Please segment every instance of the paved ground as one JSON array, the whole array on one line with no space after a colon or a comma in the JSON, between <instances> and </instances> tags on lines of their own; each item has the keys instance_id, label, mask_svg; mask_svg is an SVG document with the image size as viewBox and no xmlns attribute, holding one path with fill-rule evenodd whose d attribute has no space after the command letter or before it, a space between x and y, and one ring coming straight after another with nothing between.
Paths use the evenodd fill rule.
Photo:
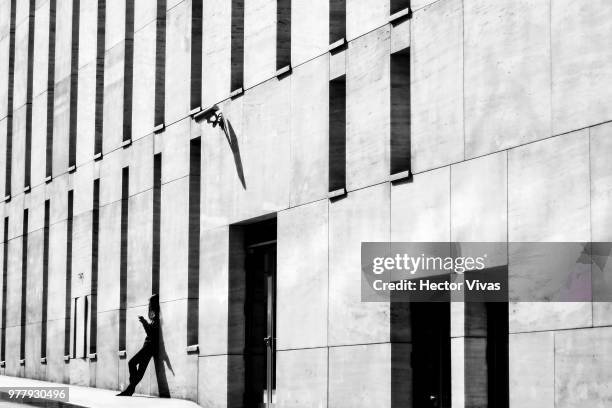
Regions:
<instances>
[{"instance_id":1,"label":"paved ground","mask_svg":"<svg viewBox=\"0 0 612 408\"><path fill-rule=\"evenodd\" d=\"M179 399L163 399L145 396L121 397L116 396L116 391L54 383L16 377L0 376L0 388L47 387L69 387L69 403L60 405L56 404L31 404L37 406L43 406L56 407L60 406L67 407L116 408L114 407L129 408L133 407L162 408L199 408L199 405L193 402ZM0 392L0 407L24 407L24 404L15 404L10 400L6 388Z\"/></svg>"}]
</instances>

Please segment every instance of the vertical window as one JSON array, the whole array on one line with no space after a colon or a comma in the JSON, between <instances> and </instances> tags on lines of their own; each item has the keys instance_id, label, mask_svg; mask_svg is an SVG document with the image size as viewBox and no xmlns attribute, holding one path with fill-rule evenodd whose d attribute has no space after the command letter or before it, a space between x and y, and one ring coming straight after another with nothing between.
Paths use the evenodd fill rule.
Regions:
<instances>
[{"instance_id":1,"label":"vertical window","mask_svg":"<svg viewBox=\"0 0 612 408\"><path fill-rule=\"evenodd\" d=\"M285 73L290 69L291 59L291 0L277 0L277 5L276 56L276 68L279 74Z\"/></svg>"},{"instance_id":2,"label":"vertical window","mask_svg":"<svg viewBox=\"0 0 612 408\"><path fill-rule=\"evenodd\" d=\"M131 141L132 127L132 106L133 84L134 34L134 0L126 0L125 31L125 42L124 71L123 76L124 80L123 99L123 116L122 120L123 126L123 132L122 139L123 143Z\"/></svg>"},{"instance_id":3,"label":"vertical window","mask_svg":"<svg viewBox=\"0 0 612 408\"><path fill-rule=\"evenodd\" d=\"M22 240L22 254L21 277L21 315L20 321L21 325L20 346L20 363L23 364L25 358L26 332L27 304L27 270L28 248L28 226L29 210L24 208L23 215Z\"/></svg>"},{"instance_id":4,"label":"vertical window","mask_svg":"<svg viewBox=\"0 0 612 408\"><path fill-rule=\"evenodd\" d=\"M0 361L4 362L6 354L6 322L7 300L8 257L8 248L9 244L8 239L9 221L9 217L5 217L4 220L3 249L3 259L2 272L3 276L2 281L2 317L1 326L0 351Z\"/></svg>"},{"instance_id":5,"label":"vertical window","mask_svg":"<svg viewBox=\"0 0 612 408\"><path fill-rule=\"evenodd\" d=\"M202 25L203 13L203 9L202 0L192 0L191 35L191 64L190 75L191 79L190 84L190 110L201 108L202 78L202 45L203 29Z\"/></svg>"},{"instance_id":6,"label":"vertical window","mask_svg":"<svg viewBox=\"0 0 612 408\"><path fill-rule=\"evenodd\" d=\"M232 0L231 21L231 79L230 90L233 95L242 92L243 82L244 50L244 0Z\"/></svg>"},{"instance_id":7,"label":"vertical window","mask_svg":"<svg viewBox=\"0 0 612 408\"><path fill-rule=\"evenodd\" d=\"M345 194L346 178L346 80L344 76L331 80L329 84L329 186L330 196L334 197Z\"/></svg>"},{"instance_id":8,"label":"vertical window","mask_svg":"<svg viewBox=\"0 0 612 408\"><path fill-rule=\"evenodd\" d=\"M198 345L199 297L199 278L200 266L199 262L200 254L200 207L201 203L200 198L201 146L201 140L199 137L191 140L190 145L189 199L189 221L188 244L188 299L187 322L187 346Z\"/></svg>"},{"instance_id":9,"label":"vertical window","mask_svg":"<svg viewBox=\"0 0 612 408\"><path fill-rule=\"evenodd\" d=\"M47 97L46 116L47 120L46 125L46 141L45 174L45 180L50 181L52 177L53 141L54 111L54 88L55 66L55 54L56 10L56 0L49 0L49 5L50 13L49 18L48 41L48 56L47 79Z\"/></svg>"},{"instance_id":10,"label":"vertical window","mask_svg":"<svg viewBox=\"0 0 612 408\"><path fill-rule=\"evenodd\" d=\"M119 351L126 351L126 320L127 296L128 242L129 188L129 167L122 168L122 183L120 231L120 271L119 316Z\"/></svg>"},{"instance_id":11,"label":"vertical window","mask_svg":"<svg viewBox=\"0 0 612 408\"><path fill-rule=\"evenodd\" d=\"M161 130L164 126L165 100L165 73L166 41L166 0L157 0L156 35L156 49L155 72L155 93L154 122L155 130Z\"/></svg>"},{"instance_id":12,"label":"vertical window","mask_svg":"<svg viewBox=\"0 0 612 408\"><path fill-rule=\"evenodd\" d=\"M162 156L160 152L154 156L154 166L153 201L153 228L152 259L152 294L159 294L160 272L160 245L161 223L161 195L162 173Z\"/></svg>"},{"instance_id":13,"label":"vertical window","mask_svg":"<svg viewBox=\"0 0 612 408\"><path fill-rule=\"evenodd\" d=\"M509 340L508 336L509 330L509 311L507 302L486 303L487 323L487 349L486 353L487 365L487 384L488 406L492 407L507 408L509 405Z\"/></svg>"},{"instance_id":14,"label":"vertical window","mask_svg":"<svg viewBox=\"0 0 612 408\"><path fill-rule=\"evenodd\" d=\"M42 310L41 340L41 351L40 355L41 359L47 358L47 321L48 299L48 282L49 260L49 243L50 201L48 198L45 202L44 213L43 245L42 295Z\"/></svg>"},{"instance_id":15,"label":"vertical window","mask_svg":"<svg viewBox=\"0 0 612 408\"><path fill-rule=\"evenodd\" d=\"M91 292L89 304L90 313L89 314L89 330L88 353L95 355L97 343L97 297L98 275L98 262L99 240L99 227L100 217L99 213L100 199L100 179L95 179L93 183L92 229L91 268Z\"/></svg>"},{"instance_id":16,"label":"vertical window","mask_svg":"<svg viewBox=\"0 0 612 408\"><path fill-rule=\"evenodd\" d=\"M346 36L346 0L330 0L329 8L329 44L335 44L339 42L344 43Z\"/></svg>"},{"instance_id":17,"label":"vertical window","mask_svg":"<svg viewBox=\"0 0 612 408\"><path fill-rule=\"evenodd\" d=\"M398 178L408 177L411 173L411 111L410 100L411 96L410 91L410 58L409 47L398 52L391 54L391 140L391 153L390 174Z\"/></svg>"},{"instance_id":18,"label":"vertical window","mask_svg":"<svg viewBox=\"0 0 612 408\"><path fill-rule=\"evenodd\" d=\"M96 50L96 70L95 117L94 121L95 123L94 130L95 134L94 139L94 158L101 158L103 142L103 133L104 79L105 44L106 3L106 0L98 0L97 9L97 27Z\"/></svg>"},{"instance_id":19,"label":"vertical window","mask_svg":"<svg viewBox=\"0 0 612 408\"><path fill-rule=\"evenodd\" d=\"M71 45L71 60L70 93L69 145L68 160L69 172L76 171L76 154L77 132L77 114L78 92L78 67L79 45L79 33L80 11L80 0L73 0L72 16Z\"/></svg>"},{"instance_id":20,"label":"vertical window","mask_svg":"<svg viewBox=\"0 0 612 408\"><path fill-rule=\"evenodd\" d=\"M26 99L26 117L24 167L24 192L29 192L31 185L31 154L32 132L32 105L33 83L34 49L35 17L35 10L36 4L35 0L30 0L29 5L30 13L28 19L28 43L27 66Z\"/></svg>"},{"instance_id":21,"label":"vertical window","mask_svg":"<svg viewBox=\"0 0 612 408\"><path fill-rule=\"evenodd\" d=\"M8 67L7 105L7 124L6 145L5 178L5 200L8 201L11 197L11 188L12 150L13 120L14 75L15 55L15 30L16 8L16 0L11 0L9 30L9 44Z\"/></svg>"},{"instance_id":22,"label":"vertical window","mask_svg":"<svg viewBox=\"0 0 612 408\"><path fill-rule=\"evenodd\" d=\"M73 225L73 205L74 197L73 190L68 190L67 215L66 242L66 261L65 300L65 315L64 338L64 356L70 356L71 322L71 314L72 302L71 298L72 268L72 247Z\"/></svg>"}]
</instances>

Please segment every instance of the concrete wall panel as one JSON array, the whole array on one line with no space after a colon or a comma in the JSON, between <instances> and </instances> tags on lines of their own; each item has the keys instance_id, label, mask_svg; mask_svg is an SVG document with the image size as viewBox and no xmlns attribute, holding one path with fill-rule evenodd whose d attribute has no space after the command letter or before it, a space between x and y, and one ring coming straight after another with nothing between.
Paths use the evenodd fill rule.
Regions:
<instances>
[{"instance_id":1,"label":"concrete wall panel","mask_svg":"<svg viewBox=\"0 0 612 408\"><path fill-rule=\"evenodd\" d=\"M191 119L187 118L168 126L163 133L159 133L154 136L155 152L162 152L162 183L166 183L184 177L188 176L190 163L190 131L189 133Z\"/></svg>"},{"instance_id":2,"label":"concrete wall panel","mask_svg":"<svg viewBox=\"0 0 612 408\"><path fill-rule=\"evenodd\" d=\"M40 363L41 337L41 322L27 324L26 329L26 341L25 348L26 354L25 371L25 375L29 378L40 380L45 380L46 366Z\"/></svg>"},{"instance_id":3,"label":"concrete wall panel","mask_svg":"<svg viewBox=\"0 0 612 408\"><path fill-rule=\"evenodd\" d=\"M325 55L296 68L293 72L291 79L291 187L290 205L294 206L326 197L328 190L328 135L329 129L328 108L328 100L329 88L327 80L329 73L329 61L327 55Z\"/></svg>"},{"instance_id":4,"label":"concrete wall panel","mask_svg":"<svg viewBox=\"0 0 612 408\"><path fill-rule=\"evenodd\" d=\"M27 20L15 27L14 79L13 104L13 109L17 109L23 106L26 102L28 70L29 24Z\"/></svg>"},{"instance_id":5,"label":"concrete wall panel","mask_svg":"<svg viewBox=\"0 0 612 408\"><path fill-rule=\"evenodd\" d=\"M43 93L33 98L32 112L31 167L31 186L36 186L42 184L46 175L46 159L47 137L47 112L48 92Z\"/></svg>"},{"instance_id":6,"label":"concrete wall panel","mask_svg":"<svg viewBox=\"0 0 612 408\"><path fill-rule=\"evenodd\" d=\"M48 321L47 332L47 338L53 340L47 342L47 367L45 380L53 382L63 383L66 381L65 374L66 364L64 361L64 332L65 322L63 318L58 320L52 320Z\"/></svg>"},{"instance_id":7,"label":"concrete wall panel","mask_svg":"<svg viewBox=\"0 0 612 408\"><path fill-rule=\"evenodd\" d=\"M54 91L54 107L52 165L52 173L54 177L66 172L68 167L69 128L70 114L70 77L66 77L60 82L56 84Z\"/></svg>"},{"instance_id":8,"label":"concrete wall panel","mask_svg":"<svg viewBox=\"0 0 612 408\"><path fill-rule=\"evenodd\" d=\"M148 0L135 0L134 3L134 30L138 31L148 24L155 20L157 16L157 2Z\"/></svg>"},{"instance_id":9,"label":"concrete wall panel","mask_svg":"<svg viewBox=\"0 0 612 408\"><path fill-rule=\"evenodd\" d=\"M97 49L97 26L98 14L97 10L98 4L98 0L79 0L79 58L78 65L79 69L86 65L95 61Z\"/></svg>"},{"instance_id":10,"label":"concrete wall panel","mask_svg":"<svg viewBox=\"0 0 612 408\"><path fill-rule=\"evenodd\" d=\"M228 122L231 134L235 135L234 149L229 145L223 132L218 126L214 128L205 122L201 122L202 142L202 189L203 193L202 200L202 228L207 229L229 224L236 219L238 200L246 195L245 187L250 188L251 174L246 172L243 164L244 160L246 139L242 124L243 102L246 99L242 97L225 103L221 106L224 116ZM244 181L244 186L241 181L241 176Z\"/></svg>"},{"instance_id":11,"label":"concrete wall panel","mask_svg":"<svg viewBox=\"0 0 612 408\"><path fill-rule=\"evenodd\" d=\"M222 2L218 3L208 2L203 2L203 20L202 27L204 39L202 43L203 48L202 53L202 106L208 107L228 97L230 92L231 60L231 2Z\"/></svg>"},{"instance_id":12,"label":"concrete wall panel","mask_svg":"<svg viewBox=\"0 0 612 408\"><path fill-rule=\"evenodd\" d=\"M291 6L291 62L294 67L313 58L326 53L329 45L329 1L321 0L293 0Z\"/></svg>"},{"instance_id":13,"label":"concrete wall panel","mask_svg":"<svg viewBox=\"0 0 612 408\"><path fill-rule=\"evenodd\" d=\"M276 402L279 406L296 408L317 407L322 408L327 407L327 390L328 348L315 348L313 349L278 351L277 356L277 367Z\"/></svg>"},{"instance_id":14,"label":"concrete wall panel","mask_svg":"<svg viewBox=\"0 0 612 408\"><path fill-rule=\"evenodd\" d=\"M270 213L287 207L289 202L290 168L290 80L286 78L280 81L273 79L251 90L247 91L244 97L244 111L250 113L244 115L243 139L238 138L245 188L237 188L236 201L238 205L237 220L242 220ZM233 172L237 172L239 167L234 158L235 168ZM231 150L226 150L226 154L232 154ZM266 160L260 159L266 156Z\"/></svg>"},{"instance_id":15,"label":"concrete wall panel","mask_svg":"<svg viewBox=\"0 0 612 408\"><path fill-rule=\"evenodd\" d=\"M388 20L390 10L389 1L351 0L346 0L346 32L347 40L351 40L370 32L386 24Z\"/></svg>"},{"instance_id":16,"label":"concrete wall panel","mask_svg":"<svg viewBox=\"0 0 612 408\"><path fill-rule=\"evenodd\" d=\"M61 1L57 2L56 11L56 37L55 60L55 82L56 84L70 75L71 71L72 39L72 13L73 1Z\"/></svg>"},{"instance_id":17,"label":"concrete wall panel","mask_svg":"<svg viewBox=\"0 0 612 408\"><path fill-rule=\"evenodd\" d=\"M451 167L451 241L498 242L505 242L507 238L507 158L506 151L461 163Z\"/></svg>"},{"instance_id":18,"label":"concrete wall panel","mask_svg":"<svg viewBox=\"0 0 612 408\"><path fill-rule=\"evenodd\" d=\"M555 388L554 381L555 373L554 338L555 334L551 332L542 332L538 333L524 333L509 335L509 350L510 408L554 408Z\"/></svg>"},{"instance_id":19,"label":"concrete wall panel","mask_svg":"<svg viewBox=\"0 0 612 408\"><path fill-rule=\"evenodd\" d=\"M118 380L119 360L117 353L119 347L118 343L119 321L119 313L116 309L98 314L97 323L97 330L98 338L104 341L98 341L96 349L97 356L96 369L96 387L111 389L118 389ZM98 297L100 301L102 296Z\"/></svg>"},{"instance_id":20,"label":"concrete wall panel","mask_svg":"<svg viewBox=\"0 0 612 408\"><path fill-rule=\"evenodd\" d=\"M590 129L590 168L591 190L590 194L591 204L591 238L593 242L612 242L612 237L612 162L608 159L612 153L612 141L610 134L612 128L608 123ZM605 302L593 302L593 325L612 325L612 304Z\"/></svg>"},{"instance_id":21,"label":"concrete wall panel","mask_svg":"<svg viewBox=\"0 0 612 408\"><path fill-rule=\"evenodd\" d=\"M134 34L134 54L133 77L133 95L132 118L132 138L137 139L146 135L152 132L154 125L155 79L155 58L156 36L156 23L150 23ZM138 3L143 3L143 0Z\"/></svg>"},{"instance_id":22,"label":"concrete wall panel","mask_svg":"<svg viewBox=\"0 0 612 408\"><path fill-rule=\"evenodd\" d=\"M26 112L27 108L25 105L13 112L13 125L12 148L12 157L11 182L12 194L15 195L23 191L25 172L25 149L26 127Z\"/></svg>"},{"instance_id":23,"label":"concrete wall panel","mask_svg":"<svg viewBox=\"0 0 612 408\"><path fill-rule=\"evenodd\" d=\"M389 49L390 32L388 27L383 27L356 40L349 45L347 64L347 106L346 163L347 189L351 190L388 180L390 167L390 73L388 53Z\"/></svg>"},{"instance_id":24,"label":"concrete wall panel","mask_svg":"<svg viewBox=\"0 0 612 408\"><path fill-rule=\"evenodd\" d=\"M151 294L152 243L153 235L152 227L153 199L152 190L147 191L129 198L128 237L128 269L127 292L127 302L128 306L138 306L148 304L148 299Z\"/></svg>"},{"instance_id":25,"label":"concrete wall panel","mask_svg":"<svg viewBox=\"0 0 612 408\"><path fill-rule=\"evenodd\" d=\"M244 87L249 88L266 80L274 76L276 71L276 1L270 0L252 0L244 3Z\"/></svg>"},{"instance_id":26,"label":"concrete wall panel","mask_svg":"<svg viewBox=\"0 0 612 408\"><path fill-rule=\"evenodd\" d=\"M577 242L588 241L590 237L589 197L590 193L588 153L589 155L588 132L576 132L571 134L546 140L514 149L509 151L508 158L509 241L514 242L548 241ZM592 312L590 303L566 303L562 304L544 303L523 303L512 305L510 316L510 328L512 332L525 330L579 327L592 324ZM516 256L510 253L510 276L520 276L523 271L529 270L529 262L521 266L521 252Z\"/></svg>"},{"instance_id":27,"label":"concrete wall panel","mask_svg":"<svg viewBox=\"0 0 612 408\"><path fill-rule=\"evenodd\" d=\"M42 277L43 271L43 229L28 233L27 283L26 296L27 301L26 306L26 324L42 322L42 285L43 281Z\"/></svg>"},{"instance_id":28,"label":"concrete wall panel","mask_svg":"<svg viewBox=\"0 0 612 408\"><path fill-rule=\"evenodd\" d=\"M190 70L191 64L191 1L184 1L167 12L166 27L166 43L169 45L166 47L165 96L166 100L165 107L165 123L169 124L187 116L190 109L190 82L191 74Z\"/></svg>"},{"instance_id":29,"label":"concrete wall panel","mask_svg":"<svg viewBox=\"0 0 612 408\"><path fill-rule=\"evenodd\" d=\"M328 200L322 200L314 203L280 212L278 216L277 272L277 349L290 349L326 346L327 341L328 281Z\"/></svg>"},{"instance_id":30,"label":"concrete wall panel","mask_svg":"<svg viewBox=\"0 0 612 408\"><path fill-rule=\"evenodd\" d=\"M6 319L6 327L14 327L20 325L21 309L22 275L22 238L16 238L10 240L8 244L8 258L7 262L8 270L7 280ZM7 355L9 349L8 332L7 335ZM12 351L19 354L17 349Z\"/></svg>"},{"instance_id":31,"label":"concrete wall panel","mask_svg":"<svg viewBox=\"0 0 612 408\"><path fill-rule=\"evenodd\" d=\"M96 96L96 63L95 60L93 62L80 68L78 74L77 125L76 162L78 166L89 161L93 160L95 137L95 118Z\"/></svg>"},{"instance_id":32,"label":"concrete wall panel","mask_svg":"<svg viewBox=\"0 0 612 408\"><path fill-rule=\"evenodd\" d=\"M0 37L0 95L8 95L8 85L9 57L9 48L10 40L9 36ZM2 97L4 98L0 98L0 119L4 119L8 113L8 98ZM0 13L1 16L4 13Z\"/></svg>"},{"instance_id":33,"label":"concrete wall panel","mask_svg":"<svg viewBox=\"0 0 612 408\"><path fill-rule=\"evenodd\" d=\"M604 405L612 403L612 391L608 385L609 379L612 375L612 348L610 340L612 336L612 328L595 328L586 330L570 331L555 333L555 407L566 408L580 406L591 406Z\"/></svg>"},{"instance_id":34,"label":"concrete wall panel","mask_svg":"<svg viewBox=\"0 0 612 408\"><path fill-rule=\"evenodd\" d=\"M551 2L552 104L553 133L557 134L612 120L612 109L607 102L612 98L612 91L609 86L601 86L612 82L612 51L607 45L612 34L612 27L609 23L612 16L612 9L605 0L590 1L586 3L563 0Z\"/></svg>"},{"instance_id":35,"label":"concrete wall panel","mask_svg":"<svg viewBox=\"0 0 612 408\"><path fill-rule=\"evenodd\" d=\"M391 240L399 242L448 242L450 238L450 167L443 168L415 175L412 183L397 184L391 187Z\"/></svg>"},{"instance_id":36,"label":"concrete wall panel","mask_svg":"<svg viewBox=\"0 0 612 408\"><path fill-rule=\"evenodd\" d=\"M119 308L120 302L120 272L121 230L121 202L118 201L100 208L99 244L98 263L98 302L97 304L98 312L103 312Z\"/></svg>"},{"instance_id":37,"label":"concrete wall panel","mask_svg":"<svg viewBox=\"0 0 612 408\"><path fill-rule=\"evenodd\" d=\"M413 19L412 56L413 64L411 110L412 114L411 123L412 128L411 151L412 172L419 172L462 160L464 155L463 108L463 84L462 3L458 0L451 0L437 3L415 14Z\"/></svg>"},{"instance_id":38,"label":"concrete wall panel","mask_svg":"<svg viewBox=\"0 0 612 408\"><path fill-rule=\"evenodd\" d=\"M125 106L124 105L124 75L125 53L125 43L120 43L105 53L104 82L103 125L103 153L105 154L119 147L123 139L124 131L123 127ZM132 118L128 117L127 119L128 123ZM144 102L149 103L148 101L140 101L140 104Z\"/></svg>"},{"instance_id":39,"label":"concrete wall panel","mask_svg":"<svg viewBox=\"0 0 612 408\"><path fill-rule=\"evenodd\" d=\"M141 139L132 144L128 152L129 155L128 160L130 171L129 190L130 196L134 195L153 188L153 180L154 138L150 136ZM162 166L164 161L162 156Z\"/></svg>"},{"instance_id":40,"label":"concrete wall panel","mask_svg":"<svg viewBox=\"0 0 612 408\"><path fill-rule=\"evenodd\" d=\"M126 2L107 1L106 4L105 35L105 50L109 50L125 40L125 30L126 8Z\"/></svg>"},{"instance_id":41,"label":"concrete wall panel","mask_svg":"<svg viewBox=\"0 0 612 408\"><path fill-rule=\"evenodd\" d=\"M508 148L550 136L550 17L550 2L545 0L498 1L494 2L476 0L466 2L465 17L465 99L466 157L472 157Z\"/></svg>"},{"instance_id":42,"label":"concrete wall panel","mask_svg":"<svg viewBox=\"0 0 612 408\"><path fill-rule=\"evenodd\" d=\"M222 227L218 229L202 231L201 235L200 266L199 311L199 349L201 355L219 355L228 353L228 313L229 257L229 227ZM208 359L204 364L208 367L212 365L222 364ZM210 383L206 382L200 385L207 388Z\"/></svg>"},{"instance_id":43,"label":"concrete wall panel","mask_svg":"<svg viewBox=\"0 0 612 408\"><path fill-rule=\"evenodd\" d=\"M328 399L330 407L345 408L364 408L374 406L384 408L391 407L391 344L373 344L329 348L329 395Z\"/></svg>"},{"instance_id":44,"label":"concrete wall panel","mask_svg":"<svg viewBox=\"0 0 612 408\"><path fill-rule=\"evenodd\" d=\"M347 198L330 203L329 214L329 327L328 340L330 345L359 344L390 341L389 304L361 302L361 268L359 255L362 241L390 241L389 184L383 184L350 193Z\"/></svg>"},{"instance_id":45,"label":"concrete wall panel","mask_svg":"<svg viewBox=\"0 0 612 408\"><path fill-rule=\"evenodd\" d=\"M49 235L49 272L48 281L49 283L48 290L50 294L48 304L47 316L49 320L60 319L65 318L66 271L66 231L67 225L66 221L62 221L50 226ZM52 201L51 206L55 205Z\"/></svg>"},{"instance_id":46,"label":"concrete wall panel","mask_svg":"<svg viewBox=\"0 0 612 408\"><path fill-rule=\"evenodd\" d=\"M187 298L188 282L187 278L188 254L189 250L188 239L189 215L189 204L188 200L189 182L188 178L183 178L178 180L162 185L161 194L161 232L160 285L160 301L163 302L171 300ZM186 308L179 316L185 314Z\"/></svg>"},{"instance_id":47,"label":"concrete wall panel","mask_svg":"<svg viewBox=\"0 0 612 408\"><path fill-rule=\"evenodd\" d=\"M39 95L47 90L49 54L48 56L49 38L49 23L50 1L46 1L43 5L37 8L35 12L34 50L33 71L33 96Z\"/></svg>"}]
</instances>

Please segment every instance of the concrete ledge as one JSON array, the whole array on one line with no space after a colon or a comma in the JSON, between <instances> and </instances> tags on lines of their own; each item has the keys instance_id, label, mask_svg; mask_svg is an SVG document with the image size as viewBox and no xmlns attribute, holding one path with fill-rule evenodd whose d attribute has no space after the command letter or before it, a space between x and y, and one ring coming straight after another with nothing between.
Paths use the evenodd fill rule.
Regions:
<instances>
[{"instance_id":1,"label":"concrete ledge","mask_svg":"<svg viewBox=\"0 0 612 408\"><path fill-rule=\"evenodd\" d=\"M4 368L5 366L5 361L0 361L0 368Z\"/></svg>"},{"instance_id":2,"label":"concrete ledge","mask_svg":"<svg viewBox=\"0 0 612 408\"><path fill-rule=\"evenodd\" d=\"M11 194L7 194L6 196L5 194L4 200L5 202L9 202L11 199Z\"/></svg>"},{"instance_id":3,"label":"concrete ledge","mask_svg":"<svg viewBox=\"0 0 612 408\"><path fill-rule=\"evenodd\" d=\"M346 196L347 194L346 188L344 187L341 188L328 193L328 198L331 199L338 199Z\"/></svg>"},{"instance_id":4,"label":"concrete ledge","mask_svg":"<svg viewBox=\"0 0 612 408\"><path fill-rule=\"evenodd\" d=\"M342 38L338 40L329 45L328 50L330 52L335 52L339 51L343 49L347 46L347 42L345 38Z\"/></svg>"},{"instance_id":5,"label":"concrete ledge","mask_svg":"<svg viewBox=\"0 0 612 408\"><path fill-rule=\"evenodd\" d=\"M94 161L102 160L103 156L102 152L97 152L99 153L94 154Z\"/></svg>"},{"instance_id":6,"label":"concrete ledge","mask_svg":"<svg viewBox=\"0 0 612 408\"><path fill-rule=\"evenodd\" d=\"M129 139L123 140L121 145L124 149L125 148L129 147L132 143L132 139L130 137Z\"/></svg>"},{"instance_id":7,"label":"concrete ledge","mask_svg":"<svg viewBox=\"0 0 612 408\"><path fill-rule=\"evenodd\" d=\"M409 170L405 170L407 171L404 171L392 174L389 179L392 182L394 182L407 179L409 180L412 178L412 174Z\"/></svg>"},{"instance_id":8,"label":"concrete ledge","mask_svg":"<svg viewBox=\"0 0 612 408\"><path fill-rule=\"evenodd\" d=\"M165 128L165 124L164 123L160 123L160 124L155 125L153 129L153 133L158 133L162 132Z\"/></svg>"},{"instance_id":9,"label":"concrete ledge","mask_svg":"<svg viewBox=\"0 0 612 408\"><path fill-rule=\"evenodd\" d=\"M70 165L67 169L68 173L72 173L76 171L76 165L74 164L72 165Z\"/></svg>"},{"instance_id":10,"label":"concrete ledge","mask_svg":"<svg viewBox=\"0 0 612 408\"><path fill-rule=\"evenodd\" d=\"M24 366L25 366L25 359L20 359L19 361L19 365Z\"/></svg>"},{"instance_id":11,"label":"concrete ledge","mask_svg":"<svg viewBox=\"0 0 612 408\"><path fill-rule=\"evenodd\" d=\"M43 364L47 364L47 359L46 357L42 357L40 360L40 363Z\"/></svg>"},{"instance_id":12,"label":"concrete ledge","mask_svg":"<svg viewBox=\"0 0 612 408\"><path fill-rule=\"evenodd\" d=\"M186 350L187 354L194 354L199 352L199 345L195 344L197 345L191 345L186 347Z\"/></svg>"},{"instance_id":13,"label":"concrete ledge","mask_svg":"<svg viewBox=\"0 0 612 408\"><path fill-rule=\"evenodd\" d=\"M64 358L64 362L69 362L71 357L69 356L71 355L65 355Z\"/></svg>"},{"instance_id":14,"label":"concrete ledge","mask_svg":"<svg viewBox=\"0 0 612 408\"><path fill-rule=\"evenodd\" d=\"M32 190L31 189L30 185L26 185L23 190L25 194L26 193L28 193Z\"/></svg>"},{"instance_id":15,"label":"concrete ledge","mask_svg":"<svg viewBox=\"0 0 612 408\"><path fill-rule=\"evenodd\" d=\"M230 98L232 99L236 98L240 96L244 93L244 91L242 87L241 87L234 90L230 93Z\"/></svg>"},{"instance_id":16,"label":"concrete ledge","mask_svg":"<svg viewBox=\"0 0 612 408\"><path fill-rule=\"evenodd\" d=\"M200 106L195 108L194 108L189 111L189 115L192 117L198 113L202 110L202 107Z\"/></svg>"},{"instance_id":17,"label":"concrete ledge","mask_svg":"<svg viewBox=\"0 0 612 408\"><path fill-rule=\"evenodd\" d=\"M291 65L287 65L281 68L276 71L276 76L280 78L281 77L285 76L291 73L292 69Z\"/></svg>"},{"instance_id":18,"label":"concrete ledge","mask_svg":"<svg viewBox=\"0 0 612 408\"><path fill-rule=\"evenodd\" d=\"M97 358L97 354L95 353L89 353L87 356L90 361L95 361Z\"/></svg>"},{"instance_id":19,"label":"concrete ledge","mask_svg":"<svg viewBox=\"0 0 612 408\"><path fill-rule=\"evenodd\" d=\"M47 183L50 183L52 181L53 177L51 175L47 175L49 176L46 176L44 180L46 184Z\"/></svg>"},{"instance_id":20,"label":"concrete ledge","mask_svg":"<svg viewBox=\"0 0 612 408\"><path fill-rule=\"evenodd\" d=\"M408 7L404 9L399 11L389 16L389 20L388 18L389 23L397 23L404 19L412 17L411 16L411 11Z\"/></svg>"},{"instance_id":21,"label":"concrete ledge","mask_svg":"<svg viewBox=\"0 0 612 408\"><path fill-rule=\"evenodd\" d=\"M125 358L126 358L127 355L126 350L121 350L117 352L117 354L120 359Z\"/></svg>"}]
</instances>

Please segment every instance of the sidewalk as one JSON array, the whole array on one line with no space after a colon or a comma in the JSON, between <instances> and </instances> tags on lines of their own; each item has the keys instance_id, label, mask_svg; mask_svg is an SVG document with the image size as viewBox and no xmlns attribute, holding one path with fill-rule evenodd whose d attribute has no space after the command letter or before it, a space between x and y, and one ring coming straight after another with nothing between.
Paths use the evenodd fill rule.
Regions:
<instances>
[{"instance_id":1,"label":"sidewalk","mask_svg":"<svg viewBox=\"0 0 612 408\"><path fill-rule=\"evenodd\" d=\"M134 408L146 407L157 408L199 408L200 406L191 401L176 399L162 399L155 397L136 395L129 397L120 397L116 396L118 391L40 381L26 378L3 376L0 375L0 387L20 388L29 387L69 387L69 402L65 403L58 403L52 400L45 404L43 400L39 400L31 405L37 406L60 407L80 407L103 408L113 408L117 407ZM3 390L0 394L0 407L7 406L13 406L13 402L20 402L9 398L7 391ZM26 405L21 405L23 408L29 405L26 401Z\"/></svg>"}]
</instances>

